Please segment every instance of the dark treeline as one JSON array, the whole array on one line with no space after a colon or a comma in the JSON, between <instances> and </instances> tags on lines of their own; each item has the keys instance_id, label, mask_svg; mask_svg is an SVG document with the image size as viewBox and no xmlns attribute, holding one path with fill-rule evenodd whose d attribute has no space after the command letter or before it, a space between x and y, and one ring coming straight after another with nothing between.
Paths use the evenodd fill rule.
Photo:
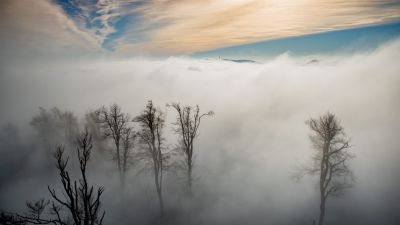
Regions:
<instances>
[{"instance_id":1,"label":"dark treeline","mask_svg":"<svg viewBox=\"0 0 400 225\"><path fill-rule=\"evenodd\" d=\"M165 191L163 187L166 174L183 174L184 182L180 182L182 189L175 189L186 199L192 199L195 189L194 170L195 166L196 140L199 134L199 129L203 119L214 115L213 111L201 112L199 106L185 106L178 103L171 103L166 105L176 114L175 122L170 125L176 137L173 146L167 144L165 130L167 126L164 112L150 100L143 109L137 116L132 116L116 104L100 107L87 113L82 124L70 111L63 112L56 108L49 110L40 108L40 114L32 118L31 125L36 132L38 141L46 156L52 155L51 160L45 160L46 168L56 169L58 178L58 186L54 187L47 185L48 195L35 201L26 201L27 211L15 213L3 208L0 217L0 224L50 224L101 225L108 214L102 207L104 203L102 196L107 187L103 184L95 184L91 179L92 166L99 163L99 155L108 155L116 170L114 174L119 182L120 195L124 195L124 190L129 186L127 182L130 170L136 174L151 171L145 176L152 177L154 194L157 199L158 211L151 223L156 224L169 224L169 219L180 212L173 212L167 209L164 202ZM349 160L354 156L348 152L350 145L350 141L339 121L334 114L328 112L315 119L311 118L305 122L311 130L310 139L315 151L312 163L303 165L294 175L297 180L306 175L312 175L318 177L318 188L320 197L318 217L310 218L310 224L323 225L326 214L326 206L328 197L343 195L345 189L352 186L354 180L349 165Z\"/></svg>"}]
</instances>

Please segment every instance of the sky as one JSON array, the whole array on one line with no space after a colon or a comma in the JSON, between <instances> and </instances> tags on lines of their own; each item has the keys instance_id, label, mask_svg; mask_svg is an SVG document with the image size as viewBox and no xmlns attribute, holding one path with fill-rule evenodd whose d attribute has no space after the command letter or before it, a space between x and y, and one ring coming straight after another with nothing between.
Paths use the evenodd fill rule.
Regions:
<instances>
[{"instance_id":1,"label":"sky","mask_svg":"<svg viewBox=\"0 0 400 225\"><path fill-rule=\"evenodd\" d=\"M373 0L369 1L359 0L297 0L293 1L271 0L186 0L89 0L85 1L73 0L41 0L37 1L27 0L9 1L1 1L1 33L15 43L21 38L25 44L30 43L40 48L52 49L53 45L64 46L65 54L70 54L75 48L88 54L94 53L125 55L146 55L155 56L186 55L229 47L297 36L301 36L324 32L378 25L398 22L400 18L400 0ZM309 41L305 44L310 47L313 42ZM6 41L1 41L7 47Z\"/></svg>"}]
</instances>

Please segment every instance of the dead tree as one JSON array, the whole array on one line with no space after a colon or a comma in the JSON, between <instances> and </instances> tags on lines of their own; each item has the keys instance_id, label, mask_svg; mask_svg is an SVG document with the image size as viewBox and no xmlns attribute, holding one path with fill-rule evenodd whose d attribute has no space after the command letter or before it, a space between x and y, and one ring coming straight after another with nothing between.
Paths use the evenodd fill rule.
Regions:
<instances>
[{"instance_id":1,"label":"dead tree","mask_svg":"<svg viewBox=\"0 0 400 225\"><path fill-rule=\"evenodd\" d=\"M349 167L348 162L354 156L347 151L350 149L349 139L346 135L342 126L334 114L329 112L317 119L310 119L306 121L312 132L310 139L316 151L311 165L303 167L302 170L303 175L307 174L312 175L319 175L320 208L320 212L318 221L318 225L323 225L325 216L327 197L334 196L338 196L343 194L345 189L350 188L354 182L353 174Z\"/></svg>"},{"instance_id":2,"label":"dead tree","mask_svg":"<svg viewBox=\"0 0 400 225\"><path fill-rule=\"evenodd\" d=\"M144 146L145 150L150 154L153 164L155 185L159 202L161 216L163 213L163 202L162 191L163 169L163 155L162 151L164 138L163 137L162 132L164 125L164 117L162 111L154 107L152 101L148 101L148 103L142 113L136 117L132 120L140 125L140 129L138 133L137 133L140 141Z\"/></svg>"},{"instance_id":3,"label":"dead tree","mask_svg":"<svg viewBox=\"0 0 400 225\"><path fill-rule=\"evenodd\" d=\"M136 134L131 127L128 127L123 131L122 136L122 171L124 178L123 176L123 181L125 180L125 176L128 168L129 160L131 155L131 151L134 147L134 141L136 137Z\"/></svg>"},{"instance_id":4,"label":"dead tree","mask_svg":"<svg viewBox=\"0 0 400 225\"><path fill-rule=\"evenodd\" d=\"M99 109L95 111L97 122L102 125L103 133L105 136L111 138L113 142L115 149L113 150L119 173L121 182L123 185L125 178L125 174L127 170L129 154L133 145L133 134L132 129L129 125L130 119L129 115L121 111L121 107L116 104L111 104L108 109L103 106Z\"/></svg>"},{"instance_id":5,"label":"dead tree","mask_svg":"<svg viewBox=\"0 0 400 225\"><path fill-rule=\"evenodd\" d=\"M200 113L200 109L197 104L196 107L186 106L182 107L179 103L171 103L173 104L167 105L175 109L178 115L174 124L176 126L175 131L179 136L179 147L184 155L185 159L185 164L187 175L187 182L189 194L193 193L192 192L192 185L193 179L192 177L193 165L194 141L198 134L197 132L200 125L201 119L205 116L212 116L214 113L210 111L206 113Z\"/></svg>"},{"instance_id":6,"label":"dead tree","mask_svg":"<svg viewBox=\"0 0 400 225\"><path fill-rule=\"evenodd\" d=\"M104 188L100 187L95 191L94 187L89 185L87 178L87 164L90 159L92 144L92 139L88 132L86 131L78 137L77 142L78 142L77 151L81 178L77 181L72 179L67 169L69 158L64 158L64 148L58 146L55 154L56 164L59 174L63 190L62 194L57 194L55 190L49 186L47 187L52 198L52 202L42 199L34 203L27 203L28 213L21 215L17 214L18 219L28 224L46 224L65 225L69 224L80 225L101 225L105 214L105 211L101 212L101 203L100 199L103 192ZM46 208L50 211L51 218L44 218L42 215Z\"/></svg>"}]
</instances>

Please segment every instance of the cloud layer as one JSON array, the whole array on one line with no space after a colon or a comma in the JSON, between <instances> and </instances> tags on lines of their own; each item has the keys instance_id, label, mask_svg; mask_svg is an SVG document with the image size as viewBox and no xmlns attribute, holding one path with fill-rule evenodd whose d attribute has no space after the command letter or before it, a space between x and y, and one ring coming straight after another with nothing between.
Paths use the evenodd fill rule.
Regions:
<instances>
[{"instance_id":1,"label":"cloud layer","mask_svg":"<svg viewBox=\"0 0 400 225\"><path fill-rule=\"evenodd\" d=\"M400 4L397 0L374 1L353 0L349 1L336 0L332 1L317 0L309 1L247 0L222 0L218 1L204 0L177 1L163 0L153 0L149 1L137 0L65 1L46 1L19 0L15 1L1 1L1 24L2 42L5 47L11 45L27 45L39 49L45 49L50 52L62 46L64 51L86 53L104 49L113 50L119 54L137 55L150 54L160 55L183 54L258 41L362 26L397 21L400 17ZM8 49L11 55L14 49Z\"/></svg>"},{"instance_id":2,"label":"cloud layer","mask_svg":"<svg viewBox=\"0 0 400 225\"><path fill-rule=\"evenodd\" d=\"M361 26L398 20L400 7L398 1L361 1L357 0L349 1L309 1L239 0L235 1L227 0L225 1L152 1L140 10L144 18L144 26L151 24L161 24L150 31L148 35L149 41L138 46L152 52L177 53L186 53L242 44L263 40L280 38ZM129 43L125 43L119 50L123 51L128 49ZM133 49L138 45L132 45Z\"/></svg>"}]
</instances>

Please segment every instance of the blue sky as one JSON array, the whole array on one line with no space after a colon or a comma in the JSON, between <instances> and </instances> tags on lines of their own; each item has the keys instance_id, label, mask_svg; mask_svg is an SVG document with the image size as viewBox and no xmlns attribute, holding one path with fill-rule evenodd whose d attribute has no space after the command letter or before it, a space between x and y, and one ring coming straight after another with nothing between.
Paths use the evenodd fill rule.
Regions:
<instances>
[{"instance_id":1,"label":"blue sky","mask_svg":"<svg viewBox=\"0 0 400 225\"><path fill-rule=\"evenodd\" d=\"M114 50L115 41L125 36L130 26L136 26L136 21L139 20L140 14L138 13L127 13L117 7L111 5L107 9L107 1L104 1L104 4L97 0L52 0L64 10L65 14L73 20L81 29L94 31L94 35L101 37L101 47L108 50ZM122 7L129 11L129 9L135 9L144 3L141 1L120 1L123 2ZM140 42L144 39L140 35L136 35L132 42ZM109 18L103 19L105 15L109 15Z\"/></svg>"},{"instance_id":2,"label":"blue sky","mask_svg":"<svg viewBox=\"0 0 400 225\"><path fill-rule=\"evenodd\" d=\"M254 59L269 58L286 53L296 56L334 54L351 54L357 52L363 52L375 49L381 44L396 38L400 37L400 22L395 23L383 24L378 25L319 33L285 38L274 40L270 40L248 44L218 49L202 52L194 53L193 56L198 57L222 57L235 59L246 58Z\"/></svg>"}]
</instances>

